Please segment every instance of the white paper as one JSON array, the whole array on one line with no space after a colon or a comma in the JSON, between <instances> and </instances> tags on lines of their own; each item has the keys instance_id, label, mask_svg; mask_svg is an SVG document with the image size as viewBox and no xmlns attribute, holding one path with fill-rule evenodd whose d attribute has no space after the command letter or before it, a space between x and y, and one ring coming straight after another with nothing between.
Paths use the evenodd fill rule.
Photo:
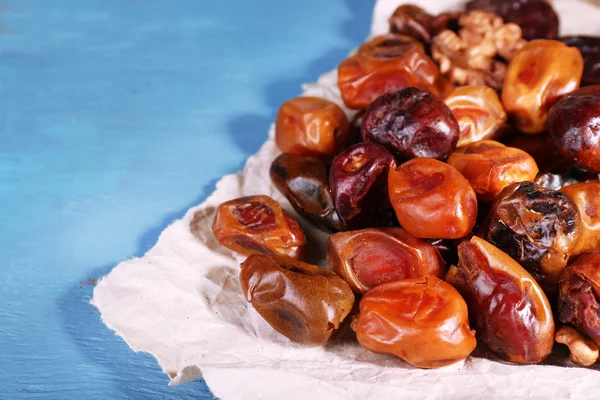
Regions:
<instances>
[{"instance_id":1,"label":"white paper","mask_svg":"<svg viewBox=\"0 0 600 400\"><path fill-rule=\"evenodd\" d=\"M249 158L243 172L226 176L219 181L215 192L202 204L189 210L183 219L177 221L162 232L156 245L141 258L131 259L116 266L95 288L92 303L100 310L103 322L125 340L132 349L153 354L174 385L203 377L215 395L223 399L362 399L414 398L435 399L573 398L577 399L598 398L599 374L597 370L549 365L509 365L479 354L454 365L434 370L416 369L392 356L378 355L361 348L355 341L339 340L326 347L307 347L293 343L273 330L244 299L238 282L239 264L244 259L218 244L210 230L216 207L224 201L253 194L266 194L281 202L282 206L297 217L287 201L271 184L268 172L271 163L278 153L271 128L270 138L255 155ZM600 34L600 8L577 0L555 0L554 5L561 15L561 34ZM342 105L336 82L336 70L322 75L316 83L305 85L303 94L324 97ZM378 0L373 16L372 35L387 31L387 18L403 0ZM297 218L315 247L315 252L322 256L326 235ZM417 2L433 14L459 7L457 2L428 0ZM550 363L558 363L564 356L551 358Z\"/></svg>"}]
</instances>

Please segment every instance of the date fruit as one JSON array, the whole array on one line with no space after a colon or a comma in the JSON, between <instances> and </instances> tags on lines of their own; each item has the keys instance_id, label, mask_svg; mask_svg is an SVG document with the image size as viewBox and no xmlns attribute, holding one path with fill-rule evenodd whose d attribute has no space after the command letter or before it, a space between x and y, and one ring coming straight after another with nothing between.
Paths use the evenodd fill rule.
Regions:
<instances>
[{"instance_id":1,"label":"date fruit","mask_svg":"<svg viewBox=\"0 0 600 400\"><path fill-rule=\"evenodd\" d=\"M476 346L475 336L469 325L467 305L459 293L450 285L436 277L421 277L387 283L372 289L363 296L359 304L360 311L354 327L359 344L372 352L393 354L414 366L421 368L434 368L452 364L469 356Z\"/></svg>"},{"instance_id":2,"label":"date fruit","mask_svg":"<svg viewBox=\"0 0 600 400\"><path fill-rule=\"evenodd\" d=\"M600 346L600 250L596 249L582 254L563 271L559 280L558 317L561 322L573 324L579 331L587 336Z\"/></svg>"},{"instance_id":3,"label":"date fruit","mask_svg":"<svg viewBox=\"0 0 600 400\"><path fill-rule=\"evenodd\" d=\"M592 182L598 182L598 174L583 170L574 165L569 168L555 173L545 173L537 176L534 182L539 185L547 189L555 190L559 190L565 187L579 183Z\"/></svg>"},{"instance_id":4,"label":"date fruit","mask_svg":"<svg viewBox=\"0 0 600 400\"><path fill-rule=\"evenodd\" d=\"M351 143L349 120L342 109L336 104L328 100L317 97L302 96L291 99L281 105L276 119L275 130L275 140L278 148L285 153L332 158Z\"/></svg>"},{"instance_id":5,"label":"date fruit","mask_svg":"<svg viewBox=\"0 0 600 400\"><path fill-rule=\"evenodd\" d=\"M251 255L241 265L239 280L246 299L267 322L277 331L293 341L309 345L324 345L328 343L352 309L355 298L348 284L334 273L287 257L260 255Z\"/></svg>"},{"instance_id":6,"label":"date fruit","mask_svg":"<svg viewBox=\"0 0 600 400\"><path fill-rule=\"evenodd\" d=\"M403 34L412 37L421 42L428 43L431 41L430 28L430 23L433 17L426 11L420 7L412 4L407 4L398 7L389 19L390 31L392 33Z\"/></svg>"},{"instance_id":7,"label":"date fruit","mask_svg":"<svg viewBox=\"0 0 600 400\"><path fill-rule=\"evenodd\" d=\"M445 279L462 294L466 301L470 312L470 320L480 339L498 356L508 361L527 364L541 362L551 353L554 340L554 321L550 303L539 285L529 273L505 253L479 237L475 236L470 240L462 243L458 246L459 260L458 266L451 266Z\"/></svg>"},{"instance_id":8,"label":"date fruit","mask_svg":"<svg viewBox=\"0 0 600 400\"><path fill-rule=\"evenodd\" d=\"M419 157L426 157L444 160L455 149L459 136L459 126L452 112L444 102L429 92L413 87L379 97L368 107L364 117L362 127L363 139L367 142L377 143L387 148L401 161Z\"/></svg>"},{"instance_id":9,"label":"date fruit","mask_svg":"<svg viewBox=\"0 0 600 400\"><path fill-rule=\"evenodd\" d=\"M493 205L481 229L481 237L508 254L528 271L548 293L555 293L560 274L565 267L579 237L581 230L581 220L576 204L563 193L545 189L531 182L512 183L502 191Z\"/></svg>"},{"instance_id":10,"label":"date fruit","mask_svg":"<svg viewBox=\"0 0 600 400\"><path fill-rule=\"evenodd\" d=\"M548 120L548 130L555 144L564 156L581 168L600 173L600 85L583 87L564 97L550 109Z\"/></svg>"},{"instance_id":11,"label":"date fruit","mask_svg":"<svg viewBox=\"0 0 600 400\"><path fill-rule=\"evenodd\" d=\"M491 140L482 140L457 149L448 159L447 163L457 169L470 183L480 201L493 201L504 188L514 182L527 181L533 181L538 173L538 168L533 158L525 152L516 148L508 147L498 142Z\"/></svg>"},{"instance_id":12,"label":"date fruit","mask_svg":"<svg viewBox=\"0 0 600 400\"><path fill-rule=\"evenodd\" d=\"M412 37L400 34L389 33L389 34L376 36L365 42L358 48L358 53L369 55L374 58L388 58L399 57L411 51L415 50L424 52L424 48L423 44L419 42Z\"/></svg>"},{"instance_id":13,"label":"date fruit","mask_svg":"<svg viewBox=\"0 0 600 400\"><path fill-rule=\"evenodd\" d=\"M262 195L256 195L234 199L223 203L218 207L212 227L213 234L222 245L242 255L259 254L274 254L296 258L301 257L306 245L306 237L296 221L272 198Z\"/></svg>"},{"instance_id":14,"label":"date fruit","mask_svg":"<svg viewBox=\"0 0 600 400\"><path fill-rule=\"evenodd\" d=\"M334 205L338 215L348 229L358 229L367 227L390 226L396 223L393 210L389 201L387 183L389 170L396 168L396 161L390 152L383 147L373 143L358 143L341 152L333 161L330 171L329 180Z\"/></svg>"},{"instance_id":15,"label":"date fruit","mask_svg":"<svg viewBox=\"0 0 600 400\"><path fill-rule=\"evenodd\" d=\"M448 89L447 82L440 74L437 64L420 49L412 49L401 55L393 57L377 57L368 52L358 53L344 60L338 67L338 84L344 104L350 109L364 109L373 101L382 95L395 92L408 87L418 87L429 91L437 95L444 92Z\"/></svg>"},{"instance_id":16,"label":"date fruit","mask_svg":"<svg viewBox=\"0 0 600 400\"><path fill-rule=\"evenodd\" d=\"M534 134L543 132L546 128L546 123L549 109L564 95L573 91L579 87L583 71L583 59L580 52L576 48L566 46L563 42L542 39L529 42L519 51L510 63L506 73L502 91L502 102L509 117L520 131Z\"/></svg>"},{"instance_id":17,"label":"date fruit","mask_svg":"<svg viewBox=\"0 0 600 400\"><path fill-rule=\"evenodd\" d=\"M327 165L322 159L315 157L286 154L282 154L273 161L270 170L270 176L274 185L286 198L298 213L314 225L326 231L337 231L341 229L341 224L335 209L329 186Z\"/></svg>"},{"instance_id":18,"label":"date fruit","mask_svg":"<svg viewBox=\"0 0 600 400\"><path fill-rule=\"evenodd\" d=\"M476 195L469 183L455 168L438 160L427 158L416 158L401 165L395 170L391 170L388 177L389 197L401 226L414 236L421 238L455 239L467 236L473 229L477 216L477 202Z\"/></svg>"},{"instance_id":19,"label":"date fruit","mask_svg":"<svg viewBox=\"0 0 600 400\"><path fill-rule=\"evenodd\" d=\"M388 228L374 228L338 233L329 236L327 243L327 257L330 268L345 280L356 294L363 294L375 287L385 283L403 279L431 276L444 277L444 263L437 249L425 241L414 237L400 227L390 227Z\"/></svg>"},{"instance_id":20,"label":"date fruit","mask_svg":"<svg viewBox=\"0 0 600 400\"><path fill-rule=\"evenodd\" d=\"M575 47L579 49L582 54L584 61L584 69L581 86L596 85L600 85L600 36L595 37L589 36L567 36L559 39L568 46Z\"/></svg>"},{"instance_id":21,"label":"date fruit","mask_svg":"<svg viewBox=\"0 0 600 400\"><path fill-rule=\"evenodd\" d=\"M507 116L496 92L491 87L474 85L472 86L464 86L455 88L444 100L445 104L449 107L456 119L459 125L459 137L457 145L458 147L467 145L480 140L497 138L503 126L507 120Z\"/></svg>"},{"instance_id":22,"label":"date fruit","mask_svg":"<svg viewBox=\"0 0 600 400\"><path fill-rule=\"evenodd\" d=\"M573 257L586 251L600 248L600 182L588 182L586 183L580 183L567 186L561 189L561 192L567 195L575 204L579 211L581 219L581 233L572 252Z\"/></svg>"}]
</instances>

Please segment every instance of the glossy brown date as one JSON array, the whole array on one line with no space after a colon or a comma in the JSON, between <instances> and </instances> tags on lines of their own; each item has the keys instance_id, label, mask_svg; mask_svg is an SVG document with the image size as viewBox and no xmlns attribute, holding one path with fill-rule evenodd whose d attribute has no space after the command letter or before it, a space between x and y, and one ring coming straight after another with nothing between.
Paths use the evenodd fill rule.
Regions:
<instances>
[{"instance_id":1,"label":"glossy brown date","mask_svg":"<svg viewBox=\"0 0 600 400\"><path fill-rule=\"evenodd\" d=\"M388 172L396 167L396 161L390 152L383 147L372 143L359 143L350 147L338 155L333 161L329 175L329 181L334 204L338 215L348 229L359 229L367 227L390 226L396 223L393 210L387 195Z\"/></svg>"},{"instance_id":2,"label":"glossy brown date","mask_svg":"<svg viewBox=\"0 0 600 400\"><path fill-rule=\"evenodd\" d=\"M425 90L412 87L379 97L368 106L363 119L362 128L363 139L367 142L377 143L387 148L400 160L406 160L418 157L426 157L444 160L455 149L459 134L459 126L452 112L444 102Z\"/></svg>"},{"instance_id":3,"label":"glossy brown date","mask_svg":"<svg viewBox=\"0 0 600 400\"><path fill-rule=\"evenodd\" d=\"M522 132L536 134L545 130L549 110L562 96L571 92L579 87L583 71L583 59L580 52L576 48L570 47L559 41L539 39L528 42L517 54L509 64L505 77L502 90L502 102L505 110L516 127Z\"/></svg>"},{"instance_id":4,"label":"glossy brown date","mask_svg":"<svg viewBox=\"0 0 600 400\"><path fill-rule=\"evenodd\" d=\"M554 321L550 304L541 288L530 274L508 255L479 237L475 236L470 241L461 243L458 248L459 256L458 266L451 266L446 278L464 297L469 308L471 324L475 329L479 338L498 356L509 361L519 363L540 363L551 353L554 340Z\"/></svg>"},{"instance_id":5,"label":"glossy brown date","mask_svg":"<svg viewBox=\"0 0 600 400\"><path fill-rule=\"evenodd\" d=\"M470 183L480 201L493 201L505 187L515 182L526 181L533 181L538 173L538 168L533 158L522 150L506 146L493 140L482 140L457 149L448 159L447 163L457 169Z\"/></svg>"},{"instance_id":6,"label":"glossy brown date","mask_svg":"<svg viewBox=\"0 0 600 400\"><path fill-rule=\"evenodd\" d=\"M272 198L262 195L234 199L223 203L218 207L212 227L213 234L222 245L236 252L244 255L257 254L274 254L296 258L300 258L306 245L306 237L296 221Z\"/></svg>"},{"instance_id":7,"label":"glossy brown date","mask_svg":"<svg viewBox=\"0 0 600 400\"><path fill-rule=\"evenodd\" d=\"M282 154L273 161L270 170L270 176L274 185L286 198L298 213L314 225L327 231L337 231L341 229L341 224L333 203L329 186L327 165L322 159L315 157L286 154Z\"/></svg>"},{"instance_id":8,"label":"glossy brown date","mask_svg":"<svg viewBox=\"0 0 600 400\"><path fill-rule=\"evenodd\" d=\"M561 322L573 324L580 332L586 335L598 345L600 344L600 250L596 249L582 254L563 271L559 280L558 317Z\"/></svg>"},{"instance_id":9,"label":"glossy brown date","mask_svg":"<svg viewBox=\"0 0 600 400\"><path fill-rule=\"evenodd\" d=\"M294 341L309 345L324 345L328 343L352 309L355 298L349 286L333 272L286 257L259 255L251 255L241 264L240 283L246 299L267 322L278 332Z\"/></svg>"},{"instance_id":10,"label":"glossy brown date","mask_svg":"<svg viewBox=\"0 0 600 400\"><path fill-rule=\"evenodd\" d=\"M381 285L367 292L361 299L359 316L354 326L358 341L363 347L374 352L393 354L414 366L421 368L435 368L451 364L466 358L474 350L476 343L474 332L469 328L468 311L464 300L452 286L436 277L422 277L391 282Z\"/></svg>"},{"instance_id":11,"label":"glossy brown date","mask_svg":"<svg viewBox=\"0 0 600 400\"><path fill-rule=\"evenodd\" d=\"M565 267L581 231L581 222L579 212L574 202L563 193L545 189L531 182L512 183L500 193L482 227L480 236L506 253L526 269L548 293L555 293L560 274Z\"/></svg>"},{"instance_id":12,"label":"glossy brown date","mask_svg":"<svg viewBox=\"0 0 600 400\"><path fill-rule=\"evenodd\" d=\"M355 293L362 294L375 287L385 283L403 279L430 276L443 277L445 272L443 261L437 249L425 241L414 237L400 227L390 227L388 228L376 228L337 233L329 236L327 243L327 257L330 268L340 276L348 283Z\"/></svg>"},{"instance_id":13,"label":"glossy brown date","mask_svg":"<svg viewBox=\"0 0 600 400\"><path fill-rule=\"evenodd\" d=\"M427 158L416 158L401 165L395 170L390 170L388 182L390 200L401 226L414 236L421 238L447 238L452 239L466 237L472 230L477 217L477 202L476 195L469 183L455 168L438 160Z\"/></svg>"},{"instance_id":14,"label":"glossy brown date","mask_svg":"<svg viewBox=\"0 0 600 400\"><path fill-rule=\"evenodd\" d=\"M567 195L575 204L579 211L581 219L581 233L572 251L573 256L577 255L589 250L600 249L600 182L590 182L586 183L580 183L567 186L561 189L561 192Z\"/></svg>"},{"instance_id":15,"label":"glossy brown date","mask_svg":"<svg viewBox=\"0 0 600 400\"><path fill-rule=\"evenodd\" d=\"M374 58L388 58L399 57L411 51L415 50L424 52L424 48L423 44L419 42L412 37L400 34L388 33L388 34L376 36L365 42L358 48L358 53L369 55Z\"/></svg>"},{"instance_id":16,"label":"glossy brown date","mask_svg":"<svg viewBox=\"0 0 600 400\"><path fill-rule=\"evenodd\" d=\"M420 49L413 49L399 56L393 57L379 58L367 53L359 53L344 60L338 67L338 84L343 101L348 108L355 109L364 109L373 101L382 95L395 92L408 87L418 87L429 91L437 95L448 89L447 82L441 77L436 63Z\"/></svg>"},{"instance_id":17,"label":"glossy brown date","mask_svg":"<svg viewBox=\"0 0 600 400\"><path fill-rule=\"evenodd\" d=\"M282 152L301 155L317 156L331 158L351 143L349 120L343 110L336 104L328 100L316 97L303 96L294 98L282 104L277 115L275 126L275 139L277 146Z\"/></svg>"},{"instance_id":18,"label":"glossy brown date","mask_svg":"<svg viewBox=\"0 0 600 400\"><path fill-rule=\"evenodd\" d=\"M498 15L503 18L504 22L512 22L516 23L521 27L523 38L527 40L540 39L553 39L559 34L559 20L558 16L551 5L545 0L472 0L466 4L467 11L471 11L477 9L493 13Z\"/></svg>"},{"instance_id":19,"label":"glossy brown date","mask_svg":"<svg viewBox=\"0 0 600 400\"><path fill-rule=\"evenodd\" d=\"M572 161L581 168L600 173L600 85L584 87L564 97L550 109L548 120L548 130L555 144L565 158Z\"/></svg>"},{"instance_id":20,"label":"glossy brown date","mask_svg":"<svg viewBox=\"0 0 600 400\"><path fill-rule=\"evenodd\" d=\"M558 39L563 42L568 46L575 47L579 49L582 54L584 61L584 69L581 86L596 85L600 85L600 36L567 36Z\"/></svg>"},{"instance_id":21,"label":"glossy brown date","mask_svg":"<svg viewBox=\"0 0 600 400\"><path fill-rule=\"evenodd\" d=\"M457 146L461 147L480 140L497 138L503 126L507 120L507 116L496 92L491 87L474 85L472 86L464 86L455 88L444 100L445 104L449 107L456 119L459 125L459 137Z\"/></svg>"},{"instance_id":22,"label":"glossy brown date","mask_svg":"<svg viewBox=\"0 0 600 400\"><path fill-rule=\"evenodd\" d=\"M433 17L426 11L417 5L407 4L397 8L389 19L390 32L407 35L425 43L430 42L431 38L429 25Z\"/></svg>"}]
</instances>

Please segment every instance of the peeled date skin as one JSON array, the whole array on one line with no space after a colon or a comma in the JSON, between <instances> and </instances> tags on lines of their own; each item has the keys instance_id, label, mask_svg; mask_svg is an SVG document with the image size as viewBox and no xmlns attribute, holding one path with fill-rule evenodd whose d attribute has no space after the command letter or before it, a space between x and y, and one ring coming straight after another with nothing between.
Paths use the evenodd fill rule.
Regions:
<instances>
[{"instance_id":1,"label":"peeled date skin","mask_svg":"<svg viewBox=\"0 0 600 400\"><path fill-rule=\"evenodd\" d=\"M579 211L581 219L581 233L572 251L572 257L587 251L600 248L600 182L588 182L586 183L580 183L567 186L561 189L561 192L567 195L575 204Z\"/></svg>"},{"instance_id":2,"label":"peeled date skin","mask_svg":"<svg viewBox=\"0 0 600 400\"><path fill-rule=\"evenodd\" d=\"M327 257L330 268L346 281L356 294L363 294L375 287L385 283L403 279L431 276L443 277L445 272L444 263L437 249L425 241L414 237L400 227L391 227L387 228L369 228L361 230L337 233L329 236L327 243Z\"/></svg>"},{"instance_id":3,"label":"peeled date skin","mask_svg":"<svg viewBox=\"0 0 600 400\"><path fill-rule=\"evenodd\" d=\"M358 53L345 59L338 67L338 84L344 104L350 109L365 109L373 101L382 95L395 92L408 87L418 87L429 91L436 95L444 93L449 89L448 83L440 74L437 64L420 49L412 49L401 55L394 57L376 57L368 52Z\"/></svg>"},{"instance_id":4,"label":"peeled date skin","mask_svg":"<svg viewBox=\"0 0 600 400\"><path fill-rule=\"evenodd\" d=\"M549 109L563 96L573 91L579 87L583 71L583 59L580 52L575 47L568 47L563 43L558 41L541 39L528 42L516 55L508 66L502 90L502 101L504 108L514 125L522 132L535 134L545 131Z\"/></svg>"},{"instance_id":5,"label":"peeled date skin","mask_svg":"<svg viewBox=\"0 0 600 400\"><path fill-rule=\"evenodd\" d=\"M494 13L503 18L504 22L513 22L518 24L521 28L523 38L527 40L540 39L553 39L557 37L559 30L559 19L556 13L550 4L544 0L472 0L465 5L468 12L476 9Z\"/></svg>"},{"instance_id":6,"label":"peeled date skin","mask_svg":"<svg viewBox=\"0 0 600 400\"><path fill-rule=\"evenodd\" d=\"M447 163L457 169L470 183L480 201L493 201L505 187L515 182L526 181L533 181L538 173L538 168L533 158L525 152L519 149L505 146L498 142L491 140L482 140L457 149L448 159Z\"/></svg>"},{"instance_id":7,"label":"peeled date skin","mask_svg":"<svg viewBox=\"0 0 600 400\"><path fill-rule=\"evenodd\" d=\"M333 201L338 215L348 229L358 229L368 227L392 226L396 224L394 213L388 197L387 180L389 170L396 168L396 161L390 152L383 147L373 143L358 143L341 152L333 161L329 175L329 180Z\"/></svg>"},{"instance_id":8,"label":"peeled date skin","mask_svg":"<svg viewBox=\"0 0 600 400\"><path fill-rule=\"evenodd\" d=\"M552 352L555 326L551 306L543 291L533 277L515 261L505 253L479 237L474 236L470 241L461 243L458 248L459 258L458 266L451 266L445 280L455 287L464 297L469 308L471 324L475 329L479 338L499 357L512 362L528 364L541 362Z\"/></svg>"},{"instance_id":9,"label":"peeled date skin","mask_svg":"<svg viewBox=\"0 0 600 400\"><path fill-rule=\"evenodd\" d=\"M343 110L336 104L328 100L317 97L301 96L287 101L281 105L275 122L275 141L278 148L285 153L331 158L351 143L349 120Z\"/></svg>"},{"instance_id":10,"label":"peeled date skin","mask_svg":"<svg viewBox=\"0 0 600 400\"><path fill-rule=\"evenodd\" d=\"M581 86L596 85L600 85L600 37L584 36L565 36L558 39L563 42L568 46L575 47L579 49L582 54L584 61L584 69Z\"/></svg>"},{"instance_id":11,"label":"peeled date skin","mask_svg":"<svg viewBox=\"0 0 600 400\"><path fill-rule=\"evenodd\" d=\"M424 46L414 38L409 36L400 34L388 33L388 34L376 36L365 42L358 48L358 53L367 54L375 58L391 58L401 56L412 50L424 51Z\"/></svg>"},{"instance_id":12,"label":"peeled date skin","mask_svg":"<svg viewBox=\"0 0 600 400\"><path fill-rule=\"evenodd\" d=\"M427 158L416 158L401 165L395 170L391 170L388 177L389 197L401 226L414 236L421 238L454 239L465 237L472 231L477 217L477 202L476 195L469 183L455 168L438 160Z\"/></svg>"},{"instance_id":13,"label":"peeled date skin","mask_svg":"<svg viewBox=\"0 0 600 400\"><path fill-rule=\"evenodd\" d=\"M429 31L429 24L433 17L426 11L420 7L412 4L407 4L398 7L389 19L390 28L390 32L402 34L410 36L422 42L428 43L432 38Z\"/></svg>"},{"instance_id":14,"label":"peeled date skin","mask_svg":"<svg viewBox=\"0 0 600 400\"><path fill-rule=\"evenodd\" d=\"M548 130L556 146L561 152L564 157L573 162L578 166L584 169L598 173L600 172L600 85L582 88L564 97L550 109L548 121Z\"/></svg>"},{"instance_id":15,"label":"peeled date skin","mask_svg":"<svg viewBox=\"0 0 600 400\"><path fill-rule=\"evenodd\" d=\"M496 138L507 120L507 116L496 92L491 87L474 85L472 86L464 86L455 88L444 100L445 104L449 107L456 119L459 125L459 137L457 146L461 147L480 140Z\"/></svg>"},{"instance_id":16,"label":"peeled date skin","mask_svg":"<svg viewBox=\"0 0 600 400\"><path fill-rule=\"evenodd\" d=\"M304 344L318 346L327 344L353 307L355 298L349 286L333 272L286 257L259 255L251 255L242 264L239 278L244 295L256 310L275 330L292 340Z\"/></svg>"},{"instance_id":17,"label":"peeled date skin","mask_svg":"<svg viewBox=\"0 0 600 400\"><path fill-rule=\"evenodd\" d=\"M302 230L294 219L272 198L262 195L237 198L223 203L218 207L212 227L213 234L220 244L242 255L259 254L275 254L300 259L306 246L306 238Z\"/></svg>"},{"instance_id":18,"label":"peeled date skin","mask_svg":"<svg viewBox=\"0 0 600 400\"><path fill-rule=\"evenodd\" d=\"M581 219L575 203L563 193L545 189L531 182L520 182L509 185L500 193L482 227L480 236L506 253L526 269L548 293L556 293L559 275L565 267L581 232Z\"/></svg>"},{"instance_id":19,"label":"peeled date skin","mask_svg":"<svg viewBox=\"0 0 600 400\"><path fill-rule=\"evenodd\" d=\"M276 187L286 198L297 212L317 227L327 231L339 231L342 227L335 209L329 188L327 164L321 159L316 157L302 156L291 154L282 154L273 161L270 170L270 176L273 183Z\"/></svg>"},{"instance_id":20,"label":"peeled date skin","mask_svg":"<svg viewBox=\"0 0 600 400\"><path fill-rule=\"evenodd\" d=\"M425 157L443 160L455 149L459 136L459 125L451 111L445 103L431 93L415 87L411 87L379 97L367 108L362 125L363 139L367 142L377 143L387 148L401 161L419 157Z\"/></svg>"}]
</instances>

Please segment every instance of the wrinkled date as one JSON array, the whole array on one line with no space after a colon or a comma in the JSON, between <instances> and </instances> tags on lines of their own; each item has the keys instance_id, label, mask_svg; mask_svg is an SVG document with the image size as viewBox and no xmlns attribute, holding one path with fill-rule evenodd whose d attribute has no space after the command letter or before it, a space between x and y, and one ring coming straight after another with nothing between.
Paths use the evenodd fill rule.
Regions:
<instances>
[{"instance_id":1,"label":"wrinkled date","mask_svg":"<svg viewBox=\"0 0 600 400\"><path fill-rule=\"evenodd\" d=\"M362 44L358 49L358 53L369 55L374 58L388 58L399 57L413 50L424 51L424 45L411 37L406 35L389 33L384 35L376 36Z\"/></svg>"},{"instance_id":2,"label":"wrinkled date","mask_svg":"<svg viewBox=\"0 0 600 400\"><path fill-rule=\"evenodd\" d=\"M476 343L474 333L469 326L467 306L464 300L452 286L436 277L422 277L386 283L371 290L361 298L359 316L354 326L358 341L366 349L379 353L390 353L419 368L435 368L451 364L466 358L474 350Z\"/></svg>"},{"instance_id":3,"label":"wrinkled date","mask_svg":"<svg viewBox=\"0 0 600 400\"><path fill-rule=\"evenodd\" d=\"M222 245L238 253L245 255L256 254L274 254L296 258L300 258L306 245L306 237L296 221L274 200L268 196L260 195L234 199L221 204L218 208L212 227L213 234Z\"/></svg>"},{"instance_id":4,"label":"wrinkled date","mask_svg":"<svg viewBox=\"0 0 600 400\"><path fill-rule=\"evenodd\" d=\"M550 293L555 292L559 276L566 265L581 231L581 222L579 212L574 202L563 193L545 189L531 182L522 182L509 185L499 195L481 229L481 237L505 252L531 273L546 291Z\"/></svg>"},{"instance_id":5,"label":"wrinkled date","mask_svg":"<svg viewBox=\"0 0 600 400\"><path fill-rule=\"evenodd\" d=\"M331 158L351 143L349 120L343 111L337 104L325 99L307 96L292 99L282 104L277 115L275 127L275 139L277 146L282 152L303 155L327 157Z\"/></svg>"},{"instance_id":6,"label":"wrinkled date","mask_svg":"<svg viewBox=\"0 0 600 400\"><path fill-rule=\"evenodd\" d=\"M437 95L448 90L447 82L441 77L436 63L420 49L412 49L401 55L393 57L375 57L367 52L359 53L344 60L338 67L338 85L340 89L342 98L346 106L352 109L364 109L375 99L385 94L394 92L409 87L417 87L425 89Z\"/></svg>"},{"instance_id":7,"label":"wrinkled date","mask_svg":"<svg viewBox=\"0 0 600 400\"><path fill-rule=\"evenodd\" d=\"M558 312L558 317L561 322L573 324L578 330L591 338L596 344L600 346L600 305L599 301L600 285L600 250L596 249L582 254L570 265L566 268L561 275L559 283Z\"/></svg>"},{"instance_id":8,"label":"wrinkled date","mask_svg":"<svg viewBox=\"0 0 600 400\"><path fill-rule=\"evenodd\" d=\"M246 299L267 322L278 332L294 341L310 345L326 345L343 321L352 309L355 298L349 286L333 272L286 257L259 255L251 255L241 265L239 280Z\"/></svg>"},{"instance_id":9,"label":"wrinkled date","mask_svg":"<svg viewBox=\"0 0 600 400\"><path fill-rule=\"evenodd\" d=\"M329 187L327 164L320 158L287 154L282 154L273 161L270 170L270 176L272 181L277 188L286 198L298 213L319 228L330 231L337 231L342 228L334 206Z\"/></svg>"},{"instance_id":10,"label":"wrinkled date","mask_svg":"<svg viewBox=\"0 0 600 400\"><path fill-rule=\"evenodd\" d=\"M530 274L506 254L484 240L475 236L470 241L461 243L458 248L459 256L458 266L451 266L446 278L449 283L456 287L466 300L470 313L470 320L479 337L492 351L505 360L520 363L537 363L542 361L551 353L554 340L554 323L552 311L548 300L540 287Z\"/></svg>"},{"instance_id":11,"label":"wrinkled date","mask_svg":"<svg viewBox=\"0 0 600 400\"><path fill-rule=\"evenodd\" d=\"M469 182L473 188L479 200L484 201L493 201L504 188L514 182L527 181L533 181L538 173L538 168L533 158L525 152L519 149L505 146L498 142L491 140L482 140L457 149L448 159L447 163L457 169Z\"/></svg>"},{"instance_id":12,"label":"wrinkled date","mask_svg":"<svg viewBox=\"0 0 600 400\"><path fill-rule=\"evenodd\" d=\"M443 160L455 149L459 136L459 126L452 112L444 102L427 91L411 87L396 92L382 96L369 105L363 119L362 131L364 140L368 142L374 142L384 146L397 156L398 160L406 160L417 157L427 157Z\"/></svg>"},{"instance_id":13,"label":"wrinkled date","mask_svg":"<svg viewBox=\"0 0 600 400\"><path fill-rule=\"evenodd\" d=\"M420 7L410 4L399 6L389 19L390 32L407 35L416 39L422 42L428 43L431 39L430 30L430 23L433 17L426 11Z\"/></svg>"},{"instance_id":14,"label":"wrinkled date","mask_svg":"<svg viewBox=\"0 0 600 400\"><path fill-rule=\"evenodd\" d=\"M329 181L334 205L339 216L349 229L358 229L367 227L388 226L396 224L393 210L387 195L387 180L389 170L395 168L396 162L392 154L383 147L372 143L359 143L350 147L338 155L334 160L330 170Z\"/></svg>"},{"instance_id":15,"label":"wrinkled date","mask_svg":"<svg viewBox=\"0 0 600 400\"><path fill-rule=\"evenodd\" d=\"M427 276L434 276L443 277L444 272L444 263L435 247L423 240L414 237L398 226L389 228L375 228L338 233L329 236L327 243L327 257L330 268L345 280L356 294L364 294L369 290L384 283L403 279Z\"/></svg>"},{"instance_id":16,"label":"wrinkled date","mask_svg":"<svg viewBox=\"0 0 600 400\"><path fill-rule=\"evenodd\" d=\"M548 120L548 130L555 144L566 158L573 161L579 167L596 172L600 172L600 85L582 88L564 97L550 109Z\"/></svg>"},{"instance_id":17,"label":"wrinkled date","mask_svg":"<svg viewBox=\"0 0 600 400\"><path fill-rule=\"evenodd\" d=\"M388 180L389 196L401 226L414 236L421 238L441 238L453 239L465 237L472 231L477 217L477 202L476 195L469 183L454 167L437 160L426 158L416 158L401 165L395 170L390 171Z\"/></svg>"},{"instance_id":18,"label":"wrinkled date","mask_svg":"<svg viewBox=\"0 0 600 400\"><path fill-rule=\"evenodd\" d=\"M589 250L600 248L600 182L576 183L565 187L560 191L567 195L575 204L579 211L581 219L581 233L571 254L574 256Z\"/></svg>"},{"instance_id":19,"label":"wrinkled date","mask_svg":"<svg viewBox=\"0 0 600 400\"><path fill-rule=\"evenodd\" d=\"M507 120L507 116L496 92L491 87L474 85L458 87L451 92L444 100L445 104L449 107L458 122L460 133L457 146L464 146L480 140L496 138Z\"/></svg>"},{"instance_id":20,"label":"wrinkled date","mask_svg":"<svg viewBox=\"0 0 600 400\"><path fill-rule=\"evenodd\" d=\"M478 9L494 13L502 17L505 22L513 22L518 24L521 28L523 32L523 36L526 40L539 39L554 39L558 35L559 29L559 19L556 13L550 4L545 0L472 0L466 4L467 11L470 11Z\"/></svg>"},{"instance_id":21,"label":"wrinkled date","mask_svg":"<svg viewBox=\"0 0 600 400\"><path fill-rule=\"evenodd\" d=\"M502 92L502 102L509 117L519 130L526 133L542 133L546 128L546 123L549 109L564 95L578 88L583 71L583 59L580 52L575 48L566 46L563 42L548 40L534 40L526 44L509 64L505 77Z\"/></svg>"},{"instance_id":22,"label":"wrinkled date","mask_svg":"<svg viewBox=\"0 0 600 400\"><path fill-rule=\"evenodd\" d=\"M558 39L568 46L575 47L579 49L582 54L584 61L584 69L581 86L596 85L600 85L600 37L584 36L569 36Z\"/></svg>"}]
</instances>

